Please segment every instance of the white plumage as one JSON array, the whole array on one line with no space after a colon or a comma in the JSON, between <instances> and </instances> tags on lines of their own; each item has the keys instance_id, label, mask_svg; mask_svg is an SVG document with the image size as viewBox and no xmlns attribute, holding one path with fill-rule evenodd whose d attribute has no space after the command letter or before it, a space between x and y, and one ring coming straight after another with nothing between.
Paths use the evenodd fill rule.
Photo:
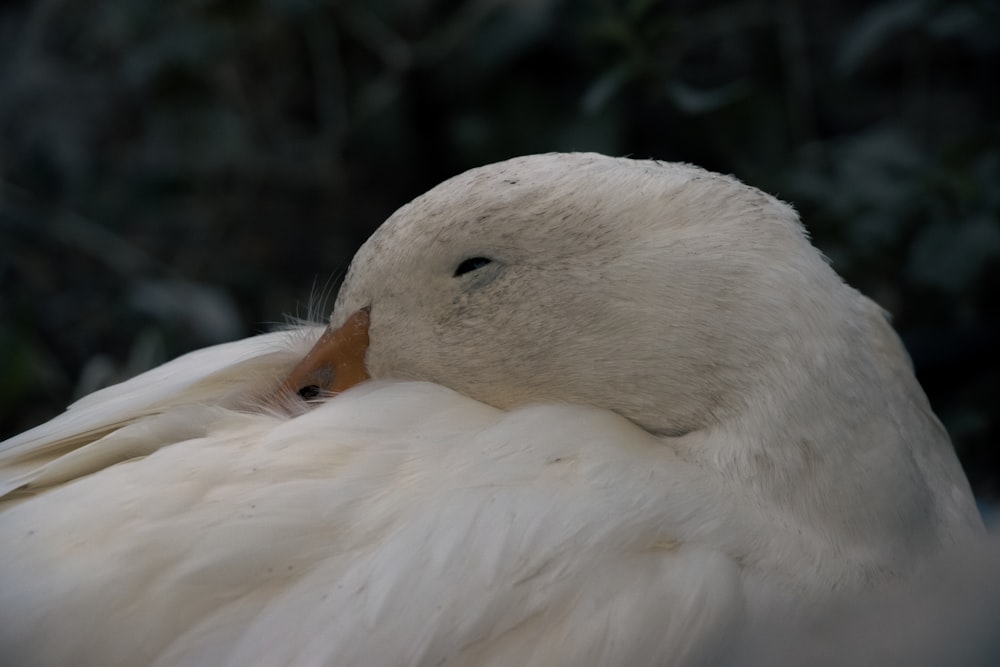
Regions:
<instances>
[{"instance_id":1,"label":"white plumage","mask_svg":"<svg viewBox=\"0 0 1000 667\"><path fill-rule=\"evenodd\" d=\"M138 665L609 665L714 664L739 648L747 631L791 610L814 612L836 599L890 588L982 532L980 519L946 434L931 412L898 339L877 307L843 283L809 244L792 209L737 181L691 167L579 154L523 157L460 174L399 210L357 254L330 320L333 331L367 312L363 370L374 379L315 405L274 394L280 384L300 390L301 361L322 331L317 328L278 333L202 350L81 400L59 417L0 446L0 649L17 664ZM341 370L308 368L320 389Z\"/></svg>"}]
</instances>

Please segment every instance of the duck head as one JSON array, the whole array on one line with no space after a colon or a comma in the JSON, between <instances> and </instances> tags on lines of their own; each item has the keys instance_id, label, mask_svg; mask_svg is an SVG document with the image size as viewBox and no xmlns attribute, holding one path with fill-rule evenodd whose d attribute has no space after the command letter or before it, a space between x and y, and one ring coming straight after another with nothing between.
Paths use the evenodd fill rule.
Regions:
<instances>
[{"instance_id":1,"label":"duck head","mask_svg":"<svg viewBox=\"0 0 1000 667\"><path fill-rule=\"evenodd\" d=\"M317 388L338 391L366 377L429 380L503 409L540 400L579 403L611 409L656 434L677 435L714 426L799 385L805 376L851 370L829 367L845 353L843 325L875 310L836 275L809 242L792 208L731 178L686 165L581 154L548 154L522 157L468 171L445 182L398 210L376 231L355 256L337 300L324 345L339 341L325 353L313 353L285 385L306 395Z\"/></svg>"},{"instance_id":2,"label":"duck head","mask_svg":"<svg viewBox=\"0 0 1000 667\"><path fill-rule=\"evenodd\" d=\"M468 171L439 185L395 212L356 253L322 342L287 380L284 387L305 396L320 391L336 392L367 377L427 380L502 409L538 402L576 403L614 411L652 434L683 460L712 475L716 485L704 502L718 502L735 487L736 523L751 531L752 518L791 525L789 543L763 552L780 554L792 544L827 567L879 578L915 565L917 557L983 530L971 493L948 437L916 380L904 348L879 307L845 284L809 241L792 207L736 180L687 165L579 154L551 154L522 157ZM834 556L845 553L867 565L852 569Z\"/></svg>"}]
</instances>

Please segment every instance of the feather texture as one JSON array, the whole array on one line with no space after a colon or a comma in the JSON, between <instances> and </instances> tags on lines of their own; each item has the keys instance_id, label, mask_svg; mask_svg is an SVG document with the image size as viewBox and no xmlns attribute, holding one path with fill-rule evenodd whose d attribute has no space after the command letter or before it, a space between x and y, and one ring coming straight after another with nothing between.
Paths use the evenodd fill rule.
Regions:
<instances>
[{"instance_id":1,"label":"feather texture","mask_svg":"<svg viewBox=\"0 0 1000 667\"><path fill-rule=\"evenodd\" d=\"M693 167L584 154L553 154L518 158L458 175L398 210L355 256L331 318L331 331L350 321L365 323L360 375L374 378L329 399L307 403L274 394L310 358L321 329L305 327L201 350L81 400L55 419L0 446L0 656L17 665L711 665L771 658L760 638L789 617L819 617L840 603L870 600L915 580L944 555L982 537L982 522L948 438L921 391L901 343L878 307L845 284L811 245L792 208L738 181ZM811 646L789 644L790 655L809 655Z\"/></svg>"}]
</instances>

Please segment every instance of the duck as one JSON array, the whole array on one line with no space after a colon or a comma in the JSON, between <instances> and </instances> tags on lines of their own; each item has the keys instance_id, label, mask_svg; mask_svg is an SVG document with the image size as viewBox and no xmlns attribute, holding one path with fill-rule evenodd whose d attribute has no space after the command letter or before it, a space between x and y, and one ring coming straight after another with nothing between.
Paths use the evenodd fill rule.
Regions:
<instances>
[{"instance_id":1,"label":"duck","mask_svg":"<svg viewBox=\"0 0 1000 667\"><path fill-rule=\"evenodd\" d=\"M893 588L985 532L967 478L883 309L845 283L813 245L793 207L736 179L686 164L578 153L550 153L513 158L460 173L403 206L385 221L353 257L328 323L299 326L196 351L82 399L52 420L0 444L0 653L20 665L720 665L754 628L779 615L810 614L834 601Z\"/></svg>"}]
</instances>

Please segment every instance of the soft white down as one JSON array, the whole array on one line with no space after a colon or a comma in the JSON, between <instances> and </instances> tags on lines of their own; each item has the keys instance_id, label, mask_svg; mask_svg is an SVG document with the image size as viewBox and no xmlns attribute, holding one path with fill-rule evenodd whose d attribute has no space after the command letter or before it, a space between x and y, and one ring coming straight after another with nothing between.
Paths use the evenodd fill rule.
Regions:
<instances>
[{"instance_id":1,"label":"soft white down","mask_svg":"<svg viewBox=\"0 0 1000 667\"><path fill-rule=\"evenodd\" d=\"M273 400L273 394L321 334L321 326L281 332L201 350L77 402L62 416L0 444L0 656L17 665L703 665L728 659L752 629L789 613L814 613L841 598L890 589L983 531L971 492L948 439L913 375L907 355L880 308L845 284L809 242L792 208L734 179L685 165L580 154L526 156L472 170L445 182L397 211L356 254L330 320L334 331L363 308L371 314L364 368L373 379L325 401Z\"/></svg>"}]
</instances>

